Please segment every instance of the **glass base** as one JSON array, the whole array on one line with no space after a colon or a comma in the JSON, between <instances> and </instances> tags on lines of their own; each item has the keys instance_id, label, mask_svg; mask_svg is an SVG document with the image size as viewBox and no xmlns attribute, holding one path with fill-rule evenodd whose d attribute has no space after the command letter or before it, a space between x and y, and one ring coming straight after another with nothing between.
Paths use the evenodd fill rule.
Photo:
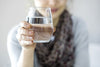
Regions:
<instances>
[{"instance_id":1,"label":"glass base","mask_svg":"<svg viewBox=\"0 0 100 67\"><path fill-rule=\"evenodd\" d=\"M45 40L35 41L34 39L34 43L47 43L51 40Z\"/></svg>"}]
</instances>

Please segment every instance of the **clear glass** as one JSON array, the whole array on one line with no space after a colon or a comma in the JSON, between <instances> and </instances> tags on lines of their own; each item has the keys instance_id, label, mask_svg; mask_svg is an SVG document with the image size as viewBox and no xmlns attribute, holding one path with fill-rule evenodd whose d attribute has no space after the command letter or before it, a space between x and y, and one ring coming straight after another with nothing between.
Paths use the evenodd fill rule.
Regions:
<instances>
[{"instance_id":1,"label":"clear glass","mask_svg":"<svg viewBox=\"0 0 100 67\"><path fill-rule=\"evenodd\" d=\"M31 7L28 13L28 16L26 17L26 21L30 23L31 25L32 23L32 29L34 32L34 43L44 43L49 42L53 34L53 25L52 18L51 9L49 8L35 8Z\"/></svg>"}]
</instances>

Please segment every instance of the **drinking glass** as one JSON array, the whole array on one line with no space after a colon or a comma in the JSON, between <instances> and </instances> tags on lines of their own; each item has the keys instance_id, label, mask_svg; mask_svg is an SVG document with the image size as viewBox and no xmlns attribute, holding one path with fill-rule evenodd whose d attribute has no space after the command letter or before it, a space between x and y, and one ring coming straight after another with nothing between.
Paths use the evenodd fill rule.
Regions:
<instances>
[{"instance_id":1,"label":"drinking glass","mask_svg":"<svg viewBox=\"0 0 100 67\"><path fill-rule=\"evenodd\" d=\"M36 43L44 43L49 42L53 34L53 23L52 19L51 8L43 8L35 7L31 7L29 10L28 14L26 18L26 21L32 25L32 29L30 29L34 31L34 38L33 42Z\"/></svg>"}]
</instances>

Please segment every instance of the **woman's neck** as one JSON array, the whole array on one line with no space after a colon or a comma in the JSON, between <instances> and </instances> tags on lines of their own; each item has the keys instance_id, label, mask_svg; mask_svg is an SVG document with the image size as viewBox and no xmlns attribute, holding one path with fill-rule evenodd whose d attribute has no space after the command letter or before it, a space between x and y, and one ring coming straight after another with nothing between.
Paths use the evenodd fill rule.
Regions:
<instances>
[{"instance_id":1,"label":"woman's neck","mask_svg":"<svg viewBox=\"0 0 100 67\"><path fill-rule=\"evenodd\" d=\"M59 17L58 17L54 19L53 20L53 26L56 27L58 23L59 19Z\"/></svg>"},{"instance_id":2,"label":"woman's neck","mask_svg":"<svg viewBox=\"0 0 100 67\"><path fill-rule=\"evenodd\" d=\"M54 19L53 20L54 32L56 31L56 27L58 23L59 19L59 17Z\"/></svg>"}]
</instances>

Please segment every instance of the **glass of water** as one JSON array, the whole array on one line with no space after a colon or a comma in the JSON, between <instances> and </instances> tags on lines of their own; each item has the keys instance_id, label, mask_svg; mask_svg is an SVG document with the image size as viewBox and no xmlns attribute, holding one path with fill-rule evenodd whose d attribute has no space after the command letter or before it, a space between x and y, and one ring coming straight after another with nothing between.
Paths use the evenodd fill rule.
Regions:
<instances>
[{"instance_id":1,"label":"glass of water","mask_svg":"<svg viewBox=\"0 0 100 67\"><path fill-rule=\"evenodd\" d=\"M30 29L34 31L34 41L32 42L37 43L44 43L49 42L53 34L53 24L52 19L51 8L39 8L35 7L37 8L32 7L29 9L28 16L26 18L27 23L28 22L32 25L32 29Z\"/></svg>"}]
</instances>

